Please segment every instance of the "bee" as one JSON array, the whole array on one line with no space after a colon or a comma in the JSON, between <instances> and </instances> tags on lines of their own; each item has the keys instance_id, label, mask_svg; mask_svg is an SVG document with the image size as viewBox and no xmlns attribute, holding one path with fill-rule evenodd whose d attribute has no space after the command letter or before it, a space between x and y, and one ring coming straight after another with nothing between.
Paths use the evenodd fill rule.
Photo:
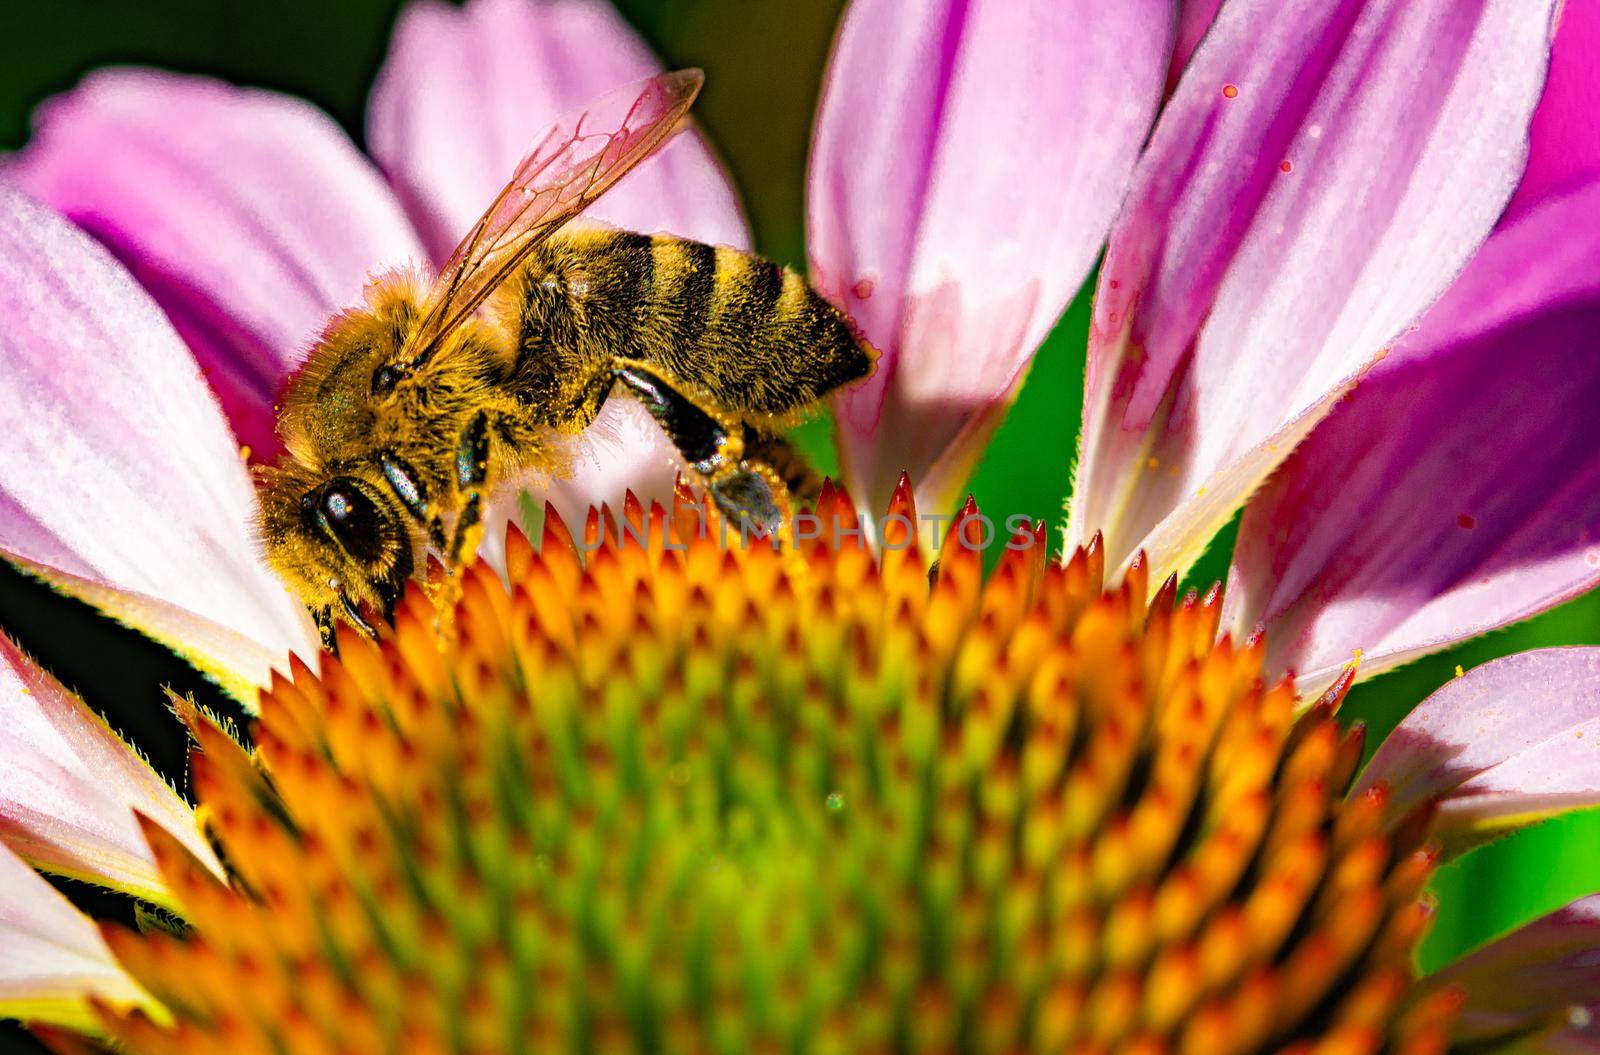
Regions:
<instances>
[{"instance_id":1,"label":"bee","mask_svg":"<svg viewBox=\"0 0 1600 1055\"><path fill-rule=\"evenodd\" d=\"M731 519L776 531L815 477L779 433L834 390L871 374L877 355L846 318L794 272L753 255L665 234L646 235L573 220L678 131L704 79L696 69L656 76L604 95L542 136L430 284L411 271L390 272L370 284L363 304L333 318L284 392L277 425L285 454L258 473L259 529L269 563L310 610L328 647L341 620L372 636L377 618L390 622L408 581L425 578L430 556L452 574L481 541L487 504L518 479L567 473L573 444L618 393L639 401L672 442L687 472Z\"/></svg>"}]
</instances>

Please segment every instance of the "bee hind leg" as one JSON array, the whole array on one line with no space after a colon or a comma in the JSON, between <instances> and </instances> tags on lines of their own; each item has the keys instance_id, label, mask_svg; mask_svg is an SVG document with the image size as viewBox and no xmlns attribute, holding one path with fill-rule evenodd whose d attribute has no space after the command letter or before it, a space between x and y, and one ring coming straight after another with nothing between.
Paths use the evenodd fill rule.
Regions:
<instances>
[{"instance_id":1,"label":"bee hind leg","mask_svg":"<svg viewBox=\"0 0 1600 1055\"><path fill-rule=\"evenodd\" d=\"M823 479L807 457L783 436L746 426L744 441L747 460L757 462L771 469L797 503L807 506L814 506L820 497Z\"/></svg>"},{"instance_id":2,"label":"bee hind leg","mask_svg":"<svg viewBox=\"0 0 1600 1055\"><path fill-rule=\"evenodd\" d=\"M708 477L724 466L736 463L743 457L742 428L735 420L714 415L684 393L657 368L637 361L617 359L612 369L613 381L619 382L641 403L666 433L691 468Z\"/></svg>"},{"instance_id":3,"label":"bee hind leg","mask_svg":"<svg viewBox=\"0 0 1600 1055\"><path fill-rule=\"evenodd\" d=\"M745 460L745 426L736 419L715 414L682 392L665 374L651 365L631 360L617 359L612 367L613 380L623 385L641 403L664 430L691 470L700 475L721 512L744 530L746 525L763 537L778 532L788 516L788 492L781 478L767 465Z\"/></svg>"}]
</instances>

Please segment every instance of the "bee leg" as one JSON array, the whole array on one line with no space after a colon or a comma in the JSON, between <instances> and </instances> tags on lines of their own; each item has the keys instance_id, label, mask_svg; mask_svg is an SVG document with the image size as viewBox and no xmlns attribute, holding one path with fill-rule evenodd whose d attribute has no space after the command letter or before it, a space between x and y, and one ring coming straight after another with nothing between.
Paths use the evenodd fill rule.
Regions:
<instances>
[{"instance_id":1,"label":"bee leg","mask_svg":"<svg viewBox=\"0 0 1600 1055\"><path fill-rule=\"evenodd\" d=\"M311 614L315 623L323 649L333 655L338 655L338 650L336 632L336 624L331 607L311 609Z\"/></svg>"},{"instance_id":2,"label":"bee leg","mask_svg":"<svg viewBox=\"0 0 1600 1055\"><path fill-rule=\"evenodd\" d=\"M374 584L381 605L380 614L384 622L392 629L395 625L395 620L398 603L405 589L404 580L400 582L381 581Z\"/></svg>"},{"instance_id":3,"label":"bee leg","mask_svg":"<svg viewBox=\"0 0 1600 1055\"><path fill-rule=\"evenodd\" d=\"M742 464L709 480L709 491L725 517L739 525L742 539L748 531L751 536L767 539L775 539L789 515L782 486L767 469Z\"/></svg>"},{"instance_id":4,"label":"bee leg","mask_svg":"<svg viewBox=\"0 0 1600 1055\"><path fill-rule=\"evenodd\" d=\"M490 434L488 413L480 410L463 432L456 460L457 485L465 495L465 503L455 523L445 552L448 568L453 576L465 557L476 550L483 532L483 489L488 479Z\"/></svg>"},{"instance_id":5,"label":"bee leg","mask_svg":"<svg viewBox=\"0 0 1600 1055\"><path fill-rule=\"evenodd\" d=\"M739 421L715 416L684 394L656 368L636 361L618 359L613 363L613 378L627 387L665 431L693 471L699 474L724 515L743 528L747 525L762 537L777 533L786 518L784 485L770 470L745 462L744 427Z\"/></svg>"},{"instance_id":6,"label":"bee leg","mask_svg":"<svg viewBox=\"0 0 1600 1055\"><path fill-rule=\"evenodd\" d=\"M457 522L448 553L451 568L459 567L466 555L475 551L481 540L482 530L482 497L480 492L474 491L469 494Z\"/></svg>"},{"instance_id":7,"label":"bee leg","mask_svg":"<svg viewBox=\"0 0 1600 1055\"><path fill-rule=\"evenodd\" d=\"M821 494L823 479L809 460L785 438L777 434L746 426L744 440L747 461L757 462L771 469L795 501L804 505L815 505Z\"/></svg>"},{"instance_id":8,"label":"bee leg","mask_svg":"<svg viewBox=\"0 0 1600 1055\"><path fill-rule=\"evenodd\" d=\"M716 417L685 395L657 369L641 362L619 359L614 361L612 372L614 380L622 383L644 406L666 433L690 467L708 478L725 466L737 463L743 456L742 429L736 422Z\"/></svg>"}]
</instances>

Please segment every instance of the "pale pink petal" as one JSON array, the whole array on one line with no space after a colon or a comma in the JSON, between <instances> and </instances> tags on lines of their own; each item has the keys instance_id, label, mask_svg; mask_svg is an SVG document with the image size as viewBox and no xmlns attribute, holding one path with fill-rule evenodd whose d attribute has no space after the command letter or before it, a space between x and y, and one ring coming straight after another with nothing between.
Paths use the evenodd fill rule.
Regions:
<instances>
[{"instance_id":1,"label":"pale pink petal","mask_svg":"<svg viewBox=\"0 0 1600 1055\"><path fill-rule=\"evenodd\" d=\"M600 414L573 449L573 474L548 488L537 478L509 481L491 503L485 516L485 537L478 554L504 578L505 574L505 528L513 520L527 533L528 525L523 523L518 493L524 491L538 500L548 500L567 524L575 530L585 523L590 509L606 506L618 512L630 490L647 508L653 500L670 509L680 466L675 454L660 442L661 430L641 405L626 399L609 400Z\"/></svg>"},{"instance_id":2,"label":"pale pink petal","mask_svg":"<svg viewBox=\"0 0 1600 1055\"><path fill-rule=\"evenodd\" d=\"M1451 843L1462 843L1469 832L1485 833L1560 811L1600 803L1600 648L1554 648L1516 654L1490 661L1448 682L1414 709L1380 746L1356 785L1356 794L1382 781L1389 786L1391 810L1397 818L1430 801L1439 801L1438 832Z\"/></svg>"},{"instance_id":3,"label":"pale pink petal","mask_svg":"<svg viewBox=\"0 0 1600 1055\"><path fill-rule=\"evenodd\" d=\"M255 500L248 475L223 416L193 359L153 301L101 246L53 213L0 182L0 387L0 552L29 566L44 566L51 580L192 656L209 671L260 684L267 678L267 657L282 661L292 648L314 656L316 637L304 612L258 559L252 523ZM217 629L212 639L191 641L171 635L172 625L141 627L140 612L179 609ZM256 643L250 654L208 648L224 639Z\"/></svg>"},{"instance_id":4,"label":"pale pink petal","mask_svg":"<svg viewBox=\"0 0 1600 1055\"><path fill-rule=\"evenodd\" d=\"M1223 5L1158 123L1102 268L1091 329L1082 456L1073 499L1069 544L1103 531L1108 560L1119 564L1146 547L1154 584L1194 561L1212 536L1365 368L1438 296L1485 238L1523 170L1527 125L1544 80L1554 0L1231 0Z\"/></svg>"},{"instance_id":5,"label":"pale pink petal","mask_svg":"<svg viewBox=\"0 0 1600 1055\"><path fill-rule=\"evenodd\" d=\"M1476 950L1426 980L1429 987L1457 986L1466 997L1453 1039L1461 1048L1486 1043L1486 1050L1494 1050L1492 1042L1531 1032L1517 1051L1573 1053L1600 1050L1600 1029L1595 1028L1594 1008L1600 1001L1600 894L1576 901Z\"/></svg>"},{"instance_id":6,"label":"pale pink petal","mask_svg":"<svg viewBox=\"0 0 1600 1055\"><path fill-rule=\"evenodd\" d=\"M373 92L368 118L368 147L394 183L417 223L436 262L442 261L489 204L542 132L562 116L610 90L662 71L661 64L606 0L473 0L462 9L433 0L416 0L404 10ZM749 248L749 235L738 201L715 156L700 135L683 135L613 188L589 213L595 219L642 232L667 231L708 242Z\"/></svg>"},{"instance_id":7,"label":"pale pink petal","mask_svg":"<svg viewBox=\"0 0 1600 1055\"><path fill-rule=\"evenodd\" d=\"M610 400L574 451L575 470L572 477L548 497L569 525L582 525L590 508L606 504L618 510L628 489L647 505L653 500L669 505L680 466L674 452L658 446L660 428L641 406L625 399Z\"/></svg>"},{"instance_id":8,"label":"pale pink petal","mask_svg":"<svg viewBox=\"0 0 1600 1055\"><path fill-rule=\"evenodd\" d=\"M430 0L415 0L404 10L373 92L368 118L369 147L394 183L438 263L446 257L502 187L541 133L559 118L612 89L661 71L661 64L606 0L472 0L464 9ZM618 184L585 215L623 228L645 232L667 231L702 241L749 249L750 237L738 199L712 150L698 134L681 135ZM641 494L670 494L674 452L659 428L608 430L602 421L574 462L572 477L540 490L564 510L586 508L596 495L615 503L629 486Z\"/></svg>"},{"instance_id":9,"label":"pale pink petal","mask_svg":"<svg viewBox=\"0 0 1600 1055\"><path fill-rule=\"evenodd\" d=\"M180 840L195 855L221 874L218 862L200 832L194 812L157 773L78 699L0 634L0 840L36 867L124 891L163 904L172 902L134 815L138 810Z\"/></svg>"},{"instance_id":10,"label":"pale pink petal","mask_svg":"<svg viewBox=\"0 0 1600 1055\"><path fill-rule=\"evenodd\" d=\"M902 469L917 483L919 508L938 512L948 505L1006 406L1037 347L1080 286L1099 249L1162 94L1175 11L1169 0L1139 0L1110 4L1079 0L856 0L845 14L824 87L808 176L809 247L813 278L825 294L847 311L882 353L875 376L836 401L846 482L863 508L884 509Z\"/></svg>"},{"instance_id":11,"label":"pale pink petal","mask_svg":"<svg viewBox=\"0 0 1600 1055\"><path fill-rule=\"evenodd\" d=\"M96 1023L87 1001L90 995L117 1005L149 1004L152 998L118 965L94 923L0 842L0 1017L80 1029L93 1029Z\"/></svg>"},{"instance_id":12,"label":"pale pink petal","mask_svg":"<svg viewBox=\"0 0 1600 1055\"><path fill-rule=\"evenodd\" d=\"M1531 208L1501 227L1422 322L1318 428L1252 501L1241 524L1227 602L1227 624L1241 631L1261 621L1268 627L1269 667L1297 669L1311 692L1329 681L1359 647L1364 676L1536 612L1600 583L1600 434L1588 426L1600 401L1600 224L1599 175L1593 182Z\"/></svg>"},{"instance_id":13,"label":"pale pink petal","mask_svg":"<svg viewBox=\"0 0 1600 1055\"><path fill-rule=\"evenodd\" d=\"M157 300L196 354L241 441L262 457L276 450L273 405L283 383L334 311L360 303L363 285L371 273L422 259L422 253L406 218L381 177L329 117L302 101L273 92L236 88L214 80L130 68L92 73L80 86L39 108L33 140L6 168L10 177L105 242Z\"/></svg>"},{"instance_id":14,"label":"pale pink petal","mask_svg":"<svg viewBox=\"0 0 1600 1055\"><path fill-rule=\"evenodd\" d=\"M1600 43L1600 4L1590 0L1563 0L1546 86L1530 127L1530 151L1526 173L1507 211L1514 213L1542 201L1554 191L1571 184L1575 178L1600 170Z\"/></svg>"}]
</instances>

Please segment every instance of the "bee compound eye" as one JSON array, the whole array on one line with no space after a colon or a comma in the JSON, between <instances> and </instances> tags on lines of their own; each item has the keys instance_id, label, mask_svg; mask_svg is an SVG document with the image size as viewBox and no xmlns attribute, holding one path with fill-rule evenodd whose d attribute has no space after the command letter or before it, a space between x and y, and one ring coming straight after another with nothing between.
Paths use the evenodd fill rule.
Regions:
<instances>
[{"instance_id":1,"label":"bee compound eye","mask_svg":"<svg viewBox=\"0 0 1600 1055\"><path fill-rule=\"evenodd\" d=\"M363 562L372 562L382 555L384 544L385 520L377 505L351 481L339 479L331 482L323 488L317 503L319 517L333 536L350 555Z\"/></svg>"},{"instance_id":2,"label":"bee compound eye","mask_svg":"<svg viewBox=\"0 0 1600 1055\"><path fill-rule=\"evenodd\" d=\"M393 391L401 378L400 372L394 367L386 364L378 368L373 375L372 384L372 393L376 396L386 395Z\"/></svg>"}]
</instances>

